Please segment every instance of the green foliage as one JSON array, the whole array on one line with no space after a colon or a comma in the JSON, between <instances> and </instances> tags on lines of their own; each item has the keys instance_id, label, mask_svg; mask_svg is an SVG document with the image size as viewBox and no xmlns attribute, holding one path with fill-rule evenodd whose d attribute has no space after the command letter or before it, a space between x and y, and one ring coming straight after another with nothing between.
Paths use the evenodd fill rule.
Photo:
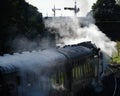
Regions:
<instances>
[{"instance_id":1,"label":"green foliage","mask_svg":"<svg viewBox=\"0 0 120 96\"><path fill-rule=\"evenodd\" d=\"M118 57L114 57L113 59L113 63L118 64L120 64L120 56Z\"/></svg>"},{"instance_id":2,"label":"green foliage","mask_svg":"<svg viewBox=\"0 0 120 96\"><path fill-rule=\"evenodd\" d=\"M34 7L31 5L27 3L23 0L1 0L0 5L1 16L0 19L0 52L4 53L13 51L12 47L12 43L14 39L15 39L19 36L21 36L25 37L29 40L33 41L38 35L42 35L44 33L44 29L45 29L43 21L42 14L38 12L36 7Z\"/></svg>"},{"instance_id":3,"label":"green foliage","mask_svg":"<svg viewBox=\"0 0 120 96\"><path fill-rule=\"evenodd\" d=\"M120 56L120 53L119 55L120 51L120 41L117 41L117 46L118 56Z\"/></svg>"},{"instance_id":4,"label":"green foliage","mask_svg":"<svg viewBox=\"0 0 120 96\"><path fill-rule=\"evenodd\" d=\"M117 53L115 54L114 55L112 59L113 59L113 63L117 63L120 64L120 41L117 41L117 47L116 45L117 49Z\"/></svg>"},{"instance_id":5,"label":"green foliage","mask_svg":"<svg viewBox=\"0 0 120 96\"><path fill-rule=\"evenodd\" d=\"M119 20L120 22L120 7L118 4L117 5L115 0L99 0L95 3L97 4L94 4L92 8L93 10L94 18L95 16L96 20L101 21L115 21Z\"/></svg>"}]
</instances>

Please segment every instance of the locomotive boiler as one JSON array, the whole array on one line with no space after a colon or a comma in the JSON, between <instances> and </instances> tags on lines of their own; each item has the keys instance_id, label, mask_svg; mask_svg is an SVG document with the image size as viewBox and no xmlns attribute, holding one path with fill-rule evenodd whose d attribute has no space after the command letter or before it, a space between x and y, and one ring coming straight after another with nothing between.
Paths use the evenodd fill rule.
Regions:
<instances>
[{"instance_id":1,"label":"locomotive boiler","mask_svg":"<svg viewBox=\"0 0 120 96\"><path fill-rule=\"evenodd\" d=\"M4 54L4 56L0 56L0 96L75 96L74 94L78 92L81 88L85 87L87 84L91 84L94 81L98 82L101 72L102 72L100 68L104 65L100 62L101 58L100 53L101 55L101 51L95 45L90 42L84 42L76 45L71 45L65 46L61 48L48 49L37 51L17 53L12 54L14 55Z\"/></svg>"}]
</instances>

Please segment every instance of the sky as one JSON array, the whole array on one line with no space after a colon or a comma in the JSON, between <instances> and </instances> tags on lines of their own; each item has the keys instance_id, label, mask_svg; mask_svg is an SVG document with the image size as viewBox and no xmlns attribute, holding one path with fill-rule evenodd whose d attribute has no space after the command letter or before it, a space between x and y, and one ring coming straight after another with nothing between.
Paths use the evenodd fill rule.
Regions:
<instances>
[{"instance_id":1,"label":"sky","mask_svg":"<svg viewBox=\"0 0 120 96\"><path fill-rule=\"evenodd\" d=\"M56 16L74 16L74 12L69 10L64 10L64 7L74 7L74 4L75 0L24 0L26 1L30 4L31 4L36 7L37 7L39 12L43 12L42 13L44 17L48 15L49 16L53 16L52 7L53 9L55 4L55 8L60 8L61 10L56 11ZM76 0L77 2L77 7L81 8L80 9L80 12L76 15L79 16L85 16L91 9L91 7L93 4L94 3L98 0Z\"/></svg>"}]
</instances>

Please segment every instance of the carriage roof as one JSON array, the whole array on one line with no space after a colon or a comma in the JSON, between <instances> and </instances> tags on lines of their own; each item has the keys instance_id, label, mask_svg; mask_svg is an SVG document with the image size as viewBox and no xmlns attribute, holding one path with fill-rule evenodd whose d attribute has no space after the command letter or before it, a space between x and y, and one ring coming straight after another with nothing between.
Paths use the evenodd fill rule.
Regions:
<instances>
[{"instance_id":1,"label":"carriage roof","mask_svg":"<svg viewBox=\"0 0 120 96\"><path fill-rule=\"evenodd\" d=\"M65 66L63 65L67 62L68 58L71 59L72 59L84 56L90 55L92 53L91 49L81 46L67 46L67 47L55 49L48 49L41 51L25 52L21 53L23 54L15 53L13 54L15 55L11 55L7 54L3 56L0 56L0 71L5 73L14 72L19 69L32 70L41 70L43 68L51 68L55 66L59 67L60 66Z\"/></svg>"}]
</instances>

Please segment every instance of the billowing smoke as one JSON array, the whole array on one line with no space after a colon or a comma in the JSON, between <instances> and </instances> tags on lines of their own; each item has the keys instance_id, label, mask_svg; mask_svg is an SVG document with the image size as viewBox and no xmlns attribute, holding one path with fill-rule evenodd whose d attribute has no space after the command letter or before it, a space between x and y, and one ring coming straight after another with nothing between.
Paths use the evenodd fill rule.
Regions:
<instances>
[{"instance_id":1,"label":"billowing smoke","mask_svg":"<svg viewBox=\"0 0 120 96\"><path fill-rule=\"evenodd\" d=\"M49 50L38 51L26 52L21 53L23 54L16 53L12 54L14 55L4 54L4 56L0 56L0 68L4 68L2 69L0 69L0 71L3 70L12 74L13 76L12 72L19 72L18 76L20 76L20 84L17 86L19 90L18 94L20 95L18 96L48 96L49 92L50 91L52 87L51 80L51 76L55 70L53 70L56 64L58 64L58 66L61 59L62 54L57 54L53 49L49 49ZM11 95L9 96L14 96L12 95ZM14 81L13 81L10 82L14 82ZM12 80L12 78L10 79ZM7 82L9 82L8 80Z\"/></svg>"},{"instance_id":2,"label":"billowing smoke","mask_svg":"<svg viewBox=\"0 0 120 96\"><path fill-rule=\"evenodd\" d=\"M41 38L40 36L36 36L36 39L32 40L31 40L24 36L19 36L17 37L13 40L12 41L11 45L14 52L19 52L28 51L37 50L44 49L48 48L46 49L54 47L55 44L53 44L52 40L47 37L49 36L43 37Z\"/></svg>"},{"instance_id":3,"label":"billowing smoke","mask_svg":"<svg viewBox=\"0 0 120 96\"><path fill-rule=\"evenodd\" d=\"M94 17L93 19L91 15L87 16L89 17L83 18L65 18L63 17L59 18L55 18L52 20L46 20L46 26L54 29L57 35L57 44L62 46L70 44L71 46L71 44L75 44L85 41L91 41L94 45L95 43L97 47L101 48L101 50L107 54L107 55L112 56L115 51L116 53L116 44L115 42L110 40L104 33L100 31L96 25L93 23L95 22Z\"/></svg>"}]
</instances>

